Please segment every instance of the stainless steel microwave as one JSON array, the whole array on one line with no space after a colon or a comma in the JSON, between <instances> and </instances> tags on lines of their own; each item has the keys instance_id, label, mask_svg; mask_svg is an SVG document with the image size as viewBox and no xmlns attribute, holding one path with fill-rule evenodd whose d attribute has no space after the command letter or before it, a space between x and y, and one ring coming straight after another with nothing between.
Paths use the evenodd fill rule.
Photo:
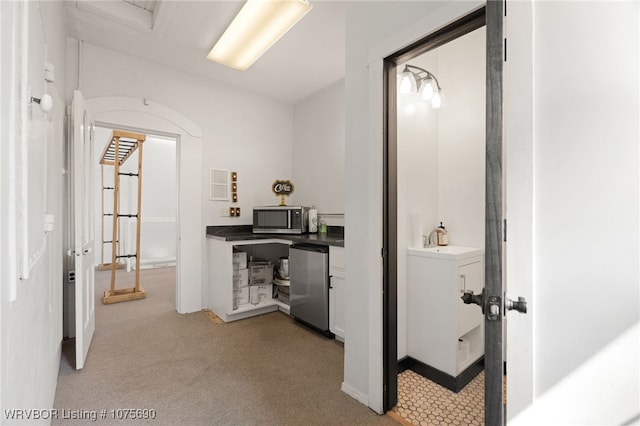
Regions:
<instances>
[{"instance_id":1,"label":"stainless steel microwave","mask_svg":"<svg viewBox=\"0 0 640 426\"><path fill-rule=\"evenodd\" d=\"M253 233L299 234L307 233L308 227L308 215L309 207L297 206L264 206L253 208Z\"/></svg>"}]
</instances>

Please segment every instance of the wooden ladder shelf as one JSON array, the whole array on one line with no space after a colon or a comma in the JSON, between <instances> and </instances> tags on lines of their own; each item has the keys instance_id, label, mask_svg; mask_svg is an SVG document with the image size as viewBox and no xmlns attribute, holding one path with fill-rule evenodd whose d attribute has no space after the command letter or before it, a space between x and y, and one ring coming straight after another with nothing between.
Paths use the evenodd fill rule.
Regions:
<instances>
[{"instance_id":1,"label":"wooden ladder shelf","mask_svg":"<svg viewBox=\"0 0 640 426\"><path fill-rule=\"evenodd\" d=\"M106 290L104 294L103 303L108 304L145 298L146 292L140 285L140 244L141 210L142 166L143 142L147 139L145 135L125 131L113 130L100 158L102 177L102 258L104 260L104 244L111 243L111 262L99 264L99 270L111 270L110 290ZM120 214L119 208L120 200L120 175L132 177L137 177L137 214ZM119 220L122 217L136 218L136 254L118 255L119 240L118 236L120 227ZM120 258L135 258L135 286L131 288L116 289L116 270L123 268L122 263L118 262ZM137 173L121 173L120 168L123 164L137 149L138 153L138 168ZM114 187L104 187L104 166L114 166ZM105 190L113 190L113 211L109 214L104 213L104 196ZM105 241L104 234L104 219L107 215L113 217L112 237L111 241Z\"/></svg>"}]
</instances>

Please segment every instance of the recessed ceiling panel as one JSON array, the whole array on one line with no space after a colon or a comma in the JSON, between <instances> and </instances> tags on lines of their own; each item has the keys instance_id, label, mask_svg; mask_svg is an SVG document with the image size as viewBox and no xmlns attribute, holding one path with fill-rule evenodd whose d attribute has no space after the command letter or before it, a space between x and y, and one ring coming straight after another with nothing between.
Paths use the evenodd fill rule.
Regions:
<instances>
[{"instance_id":1,"label":"recessed ceiling panel","mask_svg":"<svg viewBox=\"0 0 640 426\"><path fill-rule=\"evenodd\" d=\"M345 51L345 1L311 0L314 8L270 49L247 71L237 71L205 59L207 54L243 5L243 0L215 1L159 1L132 0L106 1L89 0L77 1L66 0L67 34L86 43L157 63L195 75L264 95L281 101L295 103L344 77ZM133 14L140 19L132 19Z\"/></svg>"}]
</instances>

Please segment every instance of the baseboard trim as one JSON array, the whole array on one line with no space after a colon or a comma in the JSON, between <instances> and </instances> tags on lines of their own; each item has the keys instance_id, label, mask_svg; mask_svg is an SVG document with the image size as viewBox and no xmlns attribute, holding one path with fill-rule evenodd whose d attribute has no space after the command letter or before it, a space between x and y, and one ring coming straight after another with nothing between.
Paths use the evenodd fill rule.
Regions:
<instances>
[{"instance_id":1,"label":"baseboard trim","mask_svg":"<svg viewBox=\"0 0 640 426\"><path fill-rule=\"evenodd\" d=\"M344 382L342 382L341 386L341 390L345 393L358 401L366 406L369 406L368 397L369 396L357 390L351 386Z\"/></svg>"},{"instance_id":2,"label":"baseboard trim","mask_svg":"<svg viewBox=\"0 0 640 426\"><path fill-rule=\"evenodd\" d=\"M484 369L484 355L457 376L453 376L446 373L411 357L407 356L398 362L398 367L399 373L408 369L456 393L460 391Z\"/></svg>"},{"instance_id":3,"label":"baseboard trim","mask_svg":"<svg viewBox=\"0 0 640 426\"><path fill-rule=\"evenodd\" d=\"M411 363L415 360L414 359L408 356L406 356L398 360L398 374L399 374L405 371L410 368Z\"/></svg>"},{"instance_id":4,"label":"baseboard trim","mask_svg":"<svg viewBox=\"0 0 640 426\"><path fill-rule=\"evenodd\" d=\"M333 333L327 329L328 330L323 330L311 324L292 315L291 315L295 320L297 322L301 324L319 334L329 339L334 339L335 337L334 333ZM327 326L328 328L328 323Z\"/></svg>"}]
</instances>

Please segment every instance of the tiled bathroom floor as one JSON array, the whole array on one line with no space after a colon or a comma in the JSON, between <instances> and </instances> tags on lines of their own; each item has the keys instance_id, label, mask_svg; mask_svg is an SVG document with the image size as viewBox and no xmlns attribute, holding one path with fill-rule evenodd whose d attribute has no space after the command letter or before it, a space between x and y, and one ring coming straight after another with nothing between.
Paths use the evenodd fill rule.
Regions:
<instances>
[{"instance_id":1,"label":"tiled bathroom floor","mask_svg":"<svg viewBox=\"0 0 640 426\"><path fill-rule=\"evenodd\" d=\"M392 410L395 418L404 424L421 426L458 425L475 425L480 426L484 424L484 370L457 394L429 380L410 370L406 370L398 375L398 403Z\"/></svg>"}]
</instances>

